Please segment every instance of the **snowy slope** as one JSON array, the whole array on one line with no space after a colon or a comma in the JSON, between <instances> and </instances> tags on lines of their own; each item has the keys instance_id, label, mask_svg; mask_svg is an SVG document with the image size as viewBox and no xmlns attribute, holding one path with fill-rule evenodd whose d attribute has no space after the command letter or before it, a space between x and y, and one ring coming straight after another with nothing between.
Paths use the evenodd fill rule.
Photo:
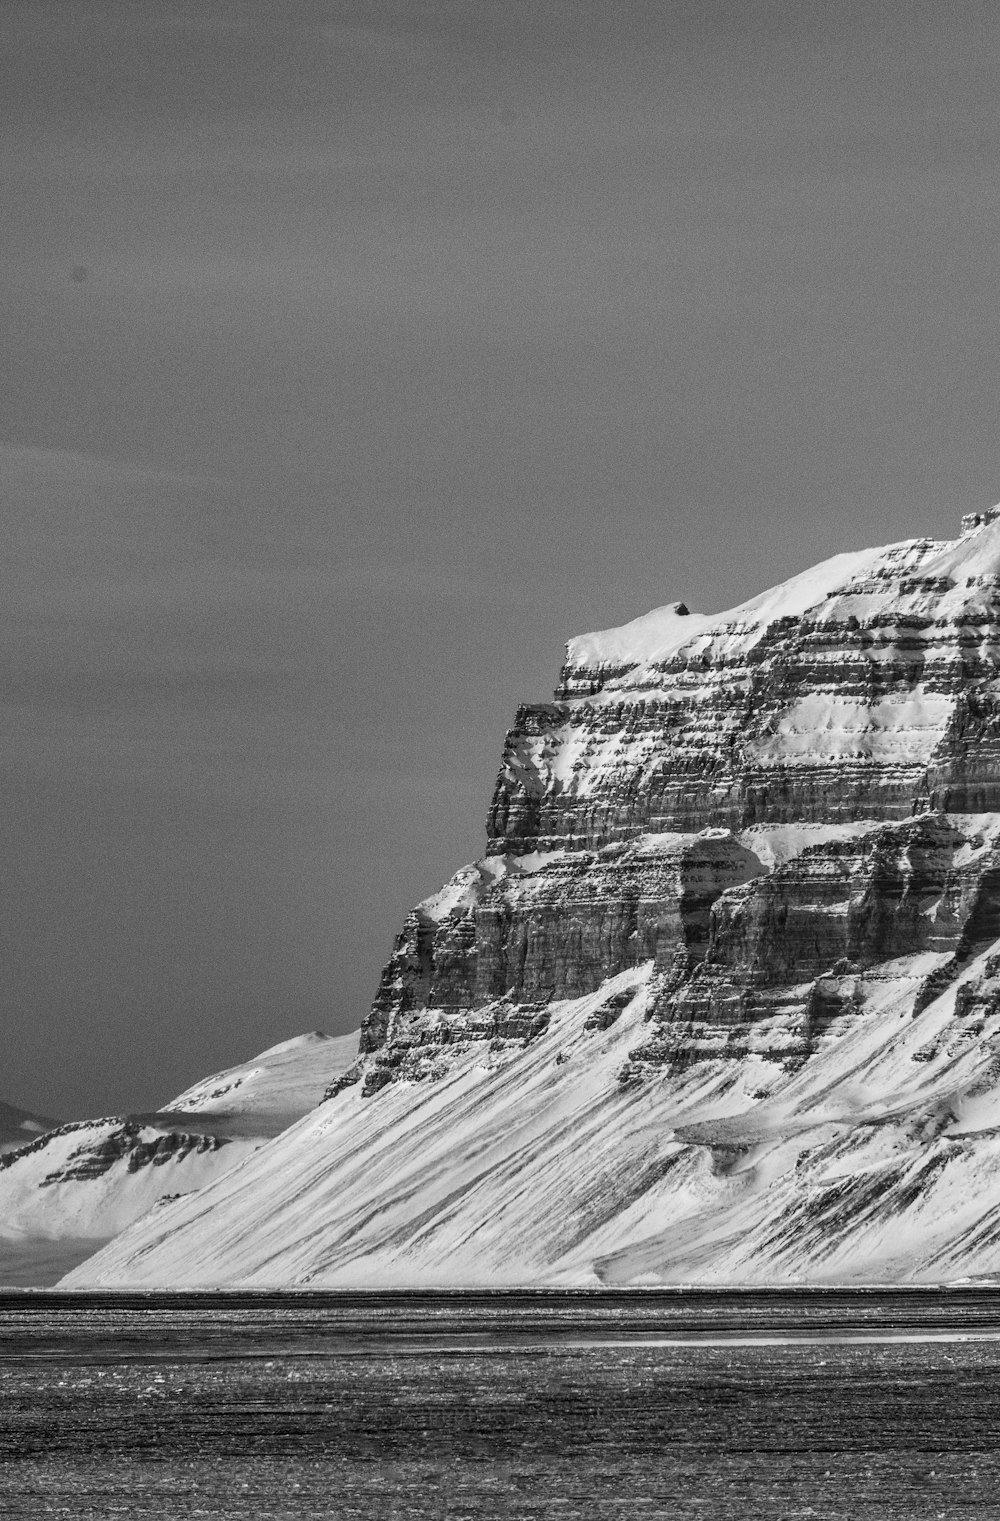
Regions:
<instances>
[{"instance_id":1,"label":"snowy slope","mask_svg":"<svg viewBox=\"0 0 1000 1521\"><path fill-rule=\"evenodd\" d=\"M570 667L643 666L659 664L690 648L701 653L711 641L724 639L729 653L744 652L758 642L765 630L778 619L800 617L861 577L878 568L887 556L910 547L905 544L840 554L727 611L712 615L682 613L683 604L671 603L617 628L594 632L571 639L567 647L567 663Z\"/></svg>"},{"instance_id":2,"label":"snowy slope","mask_svg":"<svg viewBox=\"0 0 1000 1521\"><path fill-rule=\"evenodd\" d=\"M145 1211L164 1194L197 1189L241 1155L247 1155L260 1144L259 1138L231 1141L214 1136L174 1132L137 1119L110 1117L60 1127L24 1150L6 1155L0 1174L0 1237L29 1235L87 1237L109 1237Z\"/></svg>"},{"instance_id":3,"label":"snowy slope","mask_svg":"<svg viewBox=\"0 0 1000 1521\"><path fill-rule=\"evenodd\" d=\"M865 988L864 1016L829 1037L805 1067L789 1075L775 1049L775 1030L760 1033L761 1053L653 1075L635 1089L618 1077L646 1030L650 967L622 975L593 996L559 1006L545 1035L512 1055L467 1046L435 1084L399 1083L368 1101L349 1089L196 1196L163 1207L69 1277L67 1285L307 1284L317 1287L438 1284L928 1280L1000 1271L1000 981L988 970L993 951L976 959L956 984L914 1018L914 995L936 958L912 958L884 968ZM958 990L981 983L995 1002L975 1037L954 1011ZM588 1016L623 990L634 994L621 1017L607 1030L586 1028Z\"/></svg>"},{"instance_id":4,"label":"snowy slope","mask_svg":"<svg viewBox=\"0 0 1000 1521\"><path fill-rule=\"evenodd\" d=\"M160 1112L188 1116L239 1117L252 1123L257 1134L276 1133L320 1102L328 1085L354 1061L358 1050L359 1031L335 1038L320 1032L311 1032L275 1045L249 1061L219 1072L193 1085L164 1106Z\"/></svg>"},{"instance_id":5,"label":"snowy slope","mask_svg":"<svg viewBox=\"0 0 1000 1521\"><path fill-rule=\"evenodd\" d=\"M994 508L978 528L949 543L923 539L839 554L729 610L709 615L679 612L683 604L671 603L619 627L571 638L567 646L568 667L629 669L628 685L637 685L650 676L649 668L682 656L688 659L722 651L730 659L747 654L774 624L805 619L828 624L844 617L867 618L890 610L907 615L931 614L941 621L984 595L982 589L1000 575L1000 519ZM938 583L947 580L953 584L945 589ZM900 576L910 578L901 587Z\"/></svg>"}]
</instances>

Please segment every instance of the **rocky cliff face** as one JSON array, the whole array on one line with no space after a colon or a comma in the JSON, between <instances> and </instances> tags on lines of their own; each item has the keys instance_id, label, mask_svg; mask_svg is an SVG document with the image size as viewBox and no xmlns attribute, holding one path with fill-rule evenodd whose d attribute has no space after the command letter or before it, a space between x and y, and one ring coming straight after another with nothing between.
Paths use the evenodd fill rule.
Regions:
<instances>
[{"instance_id":1,"label":"rocky cliff face","mask_svg":"<svg viewBox=\"0 0 1000 1521\"><path fill-rule=\"evenodd\" d=\"M489 822L490 853L521 853L565 845L590 848L643 833L768 823L905 817L918 807L970 812L1000 808L1000 708L995 687L1000 601L1000 522L986 515L968 519L966 535L953 545L922 540L836 558L727 614L711 618L688 614L680 603L619 629L570 641L556 702L523 707L508 737Z\"/></svg>"},{"instance_id":2,"label":"rocky cliff face","mask_svg":"<svg viewBox=\"0 0 1000 1521\"><path fill-rule=\"evenodd\" d=\"M700 616L675 603L621 628L571 640L555 702L522 708L506 743L484 856L412 912L398 937L362 1035L359 1061L330 1085L326 1104L230 1176L123 1237L74 1282L610 1282L858 1277L923 1278L1000 1269L1000 511L968 517L954 543L919 541L838 557L725 615Z\"/></svg>"},{"instance_id":3,"label":"rocky cliff face","mask_svg":"<svg viewBox=\"0 0 1000 1521\"><path fill-rule=\"evenodd\" d=\"M398 1041L415 1011L436 1010L442 1030L449 1019L501 999L513 1004L538 1006L591 991L622 970L651 960L659 972L676 964L693 965L706 951L712 905L722 893L759 875L764 868L755 854L726 831L708 831L700 835L644 836L626 845L525 857L491 857L460 872L442 892L413 911L397 941L361 1039L364 1052L378 1051L390 1035Z\"/></svg>"},{"instance_id":4,"label":"rocky cliff face","mask_svg":"<svg viewBox=\"0 0 1000 1521\"><path fill-rule=\"evenodd\" d=\"M948 815L1000 808L998 641L1000 633L1000 515L970 515L955 545L923 540L837 558L719 618L698 617L677 603L623 628L570 641L556 703L522 708L507 741L489 822L488 855L413 912L397 942L361 1040L366 1053L401 1039L414 1011L438 1008L443 1016L503 998L518 1004L581 995L628 967L649 960L668 978L658 1007L674 1025L703 1018L729 1026L764 1015L774 1002L765 989L812 979L841 959L863 965L937 946L965 916L954 896L975 891L950 875L962 839ZM788 825L889 822L915 816L922 821L903 833L873 830L860 842L828 840L768 879L748 836ZM708 945L710 912L717 905L708 967L692 976ZM935 913L936 937L918 904L948 899Z\"/></svg>"}]
</instances>

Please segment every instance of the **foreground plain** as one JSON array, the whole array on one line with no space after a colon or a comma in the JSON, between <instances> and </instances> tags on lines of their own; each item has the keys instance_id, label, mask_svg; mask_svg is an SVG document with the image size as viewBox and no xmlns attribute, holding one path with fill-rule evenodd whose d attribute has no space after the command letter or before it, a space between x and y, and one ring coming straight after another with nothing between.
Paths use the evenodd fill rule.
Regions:
<instances>
[{"instance_id":1,"label":"foreground plain","mask_svg":"<svg viewBox=\"0 0 1000 1521\"><path fill-rule=\"evenodd\" d=\"M995 1440L997 1379L1000 1375L1000 1298L994 1290L968 1291L434 1295L156 1296L8 1295L0 1303L0 1515L11 1517L227 1518L566 1517L852 1518L995 1518L1000 1466Z\"/></svg>"}]
</instances>

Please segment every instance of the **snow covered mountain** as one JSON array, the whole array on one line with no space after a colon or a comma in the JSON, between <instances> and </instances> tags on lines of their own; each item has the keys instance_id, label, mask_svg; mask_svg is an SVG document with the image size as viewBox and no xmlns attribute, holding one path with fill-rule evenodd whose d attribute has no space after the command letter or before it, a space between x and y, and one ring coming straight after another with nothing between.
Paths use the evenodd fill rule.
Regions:
<instances>
[{"instance_id":1,"label":"snow covered mountain","mask_svg":"<svg viewBox=\"0 0 1000 1521\"><path fill-rule=\"evenodd\" d=\"M490 817L487 853L406 918L361 1036L359 1061L330 1084L327 1102L203 1189L149 1214L67 1278L68 1285L594 1283L931 1280L1000 1272L1000 509L966 518L954 543L921 540L837 557L724 615L693 615L677 602L621 628L571 640L555 702L522 708L508 737Z\"/></svg>"},{"instance_id":2,"label":"snow covered mountain","mask_svg":"<svg viewBox=\"0 0 1000 1521\"><path fill-rule=\"evenodd\" d=\"M21 1135L20 1147L0 1155L0 1284L44 1283L73 1265L165 1198L197 1190L292 1124L320 1101L327 1086L353 1061L358 1049L358 1033L334 1039L316 1032L281 1043L251 1060L199 1082L155 1113L78 1122Z\"/></svg>"}]
</instances>

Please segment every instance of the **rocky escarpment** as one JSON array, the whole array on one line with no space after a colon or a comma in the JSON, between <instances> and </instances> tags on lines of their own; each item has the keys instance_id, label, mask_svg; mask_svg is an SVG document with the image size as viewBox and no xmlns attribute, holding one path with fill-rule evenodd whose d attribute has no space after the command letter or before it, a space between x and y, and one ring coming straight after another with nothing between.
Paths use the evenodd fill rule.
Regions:
<instances>
[{"instance_id":1,"label":"rocky escarpment","mask_svg":"<svg viewBox=\"0 0 1000 1521\"><path fill-rule=\"evenodd\" d=\"M551 1002L591 993L626 969L644 966L651 976L645 1031L619 1076L633 1084L653 1066L680 1066L767 1049L790 1070L860 1010L891 962L895 979L910 978L913 1007L923 1007L1000 935L1000 850L996 816L928 813L895 823L863 822L813 831L823 836L777 864L765 865L784 834L779 826L752 829L741 839L724 830L642 837L631 844L532 858L524 865L491 857L459 873L444 890L412 913L398 938L362 1039L363 1060L328 1089L329 1097L360 1080L368 1097L392 1082L442 1076L441 1047L486 1040L496 1052L507 1042L530 1041L547 1029Z\"/></svg>"},{"instance_id":2,"label":"rocky escarpment","mask_svg":"<svg viewBox=\"0 0 1000 1521\"><path fill-rule=\"evenodd\" d=\"M362 1032L358 1062L331 1084L320 1109L195 1199L172 1203L73 1276L73 1282L391 1284L915 1280L1000 1270L1000 512L970 516L954 543L921 540L836 558L725 615L701 616L676 603L621 628L571 640L556 701L522 709L507 740L484 855L407 916Z\"/></svg>"},{"instance_id":3,"label":"rocky escarpment","mask_svg":"<svg viewBox=\"0 0 1000 1521\"><path fill-rule=\"evenodd\" d=\"M705 618L676 603L622 628L571 640L556 702L522 709L508 738L490 819L487 855L410 915L398 939L361 1038L362 1054L417 1037L404 1027L418 1011L441 1010L433 1029L453 1030L454 1015L503 1000L524 1005L583 994L623 969L650 959L667 984L657 1006L663 1021L732 1025L763 1016L776 1000L759 997L765 973L739 936L754 919L773 933L771 988L807 977L804 941L815 937L810 981L840 960L857 961L855 940L869 936L864 964L933 947L922 919L906 940L884 900L895 836L872 836L860 866L844 844L818 845L819 857L733 898L731 890L768 875L753 851L752 834L812 823L828 828L1000 808L1000 750L994 758L994 727L1000 735L1000 515L995 511L964 518L962 538L952 544L924 540L838 557L727 614ZM942 823L899 838L908 861L905 916L932 884L960 837ZM714 938L710 970L682 989L706 951L710 908L718 899L735 922ZM847 875L858 868L869 888L844 909ZM811 1029L832 995L809 994ZM820 912L814 893L841 892L837 908ZM504 1031L483 1018L473 1022L494 1038Z\"/></svg>"},{"instance_id":4,"label":"rocky escarpment","mask_svg":"<svg viewBox=\"0 0 1000 1521\"><path fill-rule=\"evenodd\" d=\"M101 1177L123 1162L128 1173L135 1173L147 1166L160 1167L171 1161L181 1161L192 1154L199 1155L215 1152L230 1143L226 1137L181 1132L151 1133L139 1120L126 1120L120 1123L84 1122L59 1129L59 1136L75 1135L80 1144L64 1163L55 1167L41 1178L39 1187L51 1187L60 1183L90 1181ZM51 1144L47 1137L34 1144L39 1151L47 1150ZM15 1158L10 1156L1 1160L13 1165Z\"/></svg>"}]
</instances>

